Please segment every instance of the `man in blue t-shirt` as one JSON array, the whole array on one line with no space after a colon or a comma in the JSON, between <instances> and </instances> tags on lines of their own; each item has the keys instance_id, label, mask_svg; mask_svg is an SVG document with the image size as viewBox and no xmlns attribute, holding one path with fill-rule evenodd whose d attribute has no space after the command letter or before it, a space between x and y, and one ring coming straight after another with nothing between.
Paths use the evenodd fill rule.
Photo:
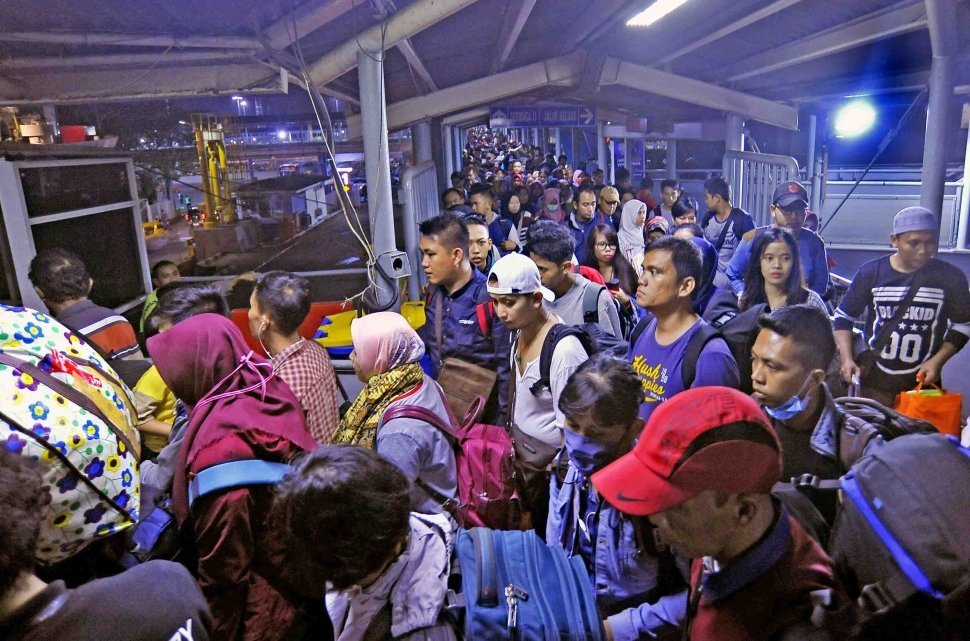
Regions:
<instances>
[{"instance_id":1,"label":"man in blue t-shirt","mask_svg":"<svg viewBox=\"0 0 970 641\"><path fill-rule=\"evenodd\" d=\"M644 330L635 337L628 356L643 385L644 396L639 415L645 421L659 404L687 388L710 386L740 387L739 370L727 343L719 336L708 340L700 352L695 364L693 381L684 381L683 370L684 360L691 338L705 323L692 309L693 298L703 274L701 253L693 243L676 237L666 236L648 245L642 264L643 270L636 293L637 304L652 314Z\"/></svg>"}]
</instances>

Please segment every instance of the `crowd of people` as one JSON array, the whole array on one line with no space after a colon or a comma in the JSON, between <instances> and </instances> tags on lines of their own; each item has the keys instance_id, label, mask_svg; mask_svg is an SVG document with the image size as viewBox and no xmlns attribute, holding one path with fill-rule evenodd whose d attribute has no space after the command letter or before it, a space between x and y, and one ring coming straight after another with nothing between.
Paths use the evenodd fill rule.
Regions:
<instances>
[{"instance_id":1,"label":"crowd of people","mask_svg":"<svg viewBox=\"0 0 970 641\"><path fill-rule=\"evenodd\" d=\"M729 184L718 176L704 182L704 212L676 180L663 180L656 201L648 178L635 190L621 167L615 185L526 145L489 139L466 150L466 166L441 195L443 213L419 225L427 321L416 330L395 312L368 313L351 322L352 365L364 388L340 407L337 382L327 352L297 332L311 305L307 279L285 272L262 273L250 285L248 329L266 355L250 350L219 288L181 283L174 264L157 264L140 331L87 298L93 281L79 257L64 249L40 252L31 264L30 278L53 318L91 343L131 386L141 432L141 516L166 506L175 518L185 551L177 563L155 560L125 569L128 556L102 544L84 549L85 564L36 568L32 552L52 489L41 486L36 463L0 447L0 637L15 639L456 639L461 632L443 618L459 488L454 441L421 412L454 426L461 419L450 406L453 388L470 384L469 367L494 374L475 391L487 400L481 422L504 426L512 438L522 510L516 527L529 528L585 565L606 639L627 640L679 635L696 640L829 639L811 617L822 591L832 612L854 597L822 545L771 491L779 481L808 474L831 481L885 441L870 431L851 453L842 449L846 420L830 386L843 383L883 403L920 381L940 383L943 365L970 339L970 288L963 272L934 257L938 232L933 212L913 206L895 215L891 254L864 264L831 318L828 264L823 241L806 226L808 194L797 181L780 184L772 200L773 225L756 227L750 215L732 204ZM198 488L206 471L238 460L291 464L275 483L244 480L208 494ZM752 318L746 353L716 330ZM828 523L835 519L836 500L821 493L810 498ZM868 355L853 342L854 324L863 321Z\"/></svg>"}]
</instances>

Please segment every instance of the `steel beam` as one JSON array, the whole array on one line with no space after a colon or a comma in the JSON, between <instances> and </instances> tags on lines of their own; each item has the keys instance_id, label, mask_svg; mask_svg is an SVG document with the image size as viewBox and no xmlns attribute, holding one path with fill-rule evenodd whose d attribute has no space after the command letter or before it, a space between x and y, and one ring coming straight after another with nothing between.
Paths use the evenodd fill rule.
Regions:
<instances>
[{"instance_id":1,"label":"steel beam","mask_svg":"<svg viewBox=\"0 0 970 641\"><path fill-rule=\"evenodd\" d=\"M955 54L958 48L956 25L956 7L953 0L926 0L926 6L933 56L931 65L920 195L920 205L935 213L940 223L945 186L947 137L951 135L952 112L951 107L954 85Z\"/></svg>"},{"instance_id":2,"label":"steel beam","mask_svg":"<svg viewBox=\"0 0 970 641\"><path fill-rule=\"evenodd\" d=\"M387 21L370 28L331 51L312 64L309 69L309 78L318 86L324 85L334 80L355 67L357 63L357 53L362 50L373 51L381 51L396 46L402 41L422 31L477 1L475 0L418 0L389 17Z\"/></svg>"},{"instance_id":3,"label":"steel beam","mask_svg":"<svg viewBox=\"0 0 970 641\"><path fill-rule=\"evenodd\" d=\"M734 112L749 118L791 130L798 130L798 110L790 106L708 83L613 58L607 58L600 81L601 85L622 85L642 91L721 111Z\"/></svg>"},{"instance_id":4,"label":"steel beam","mask_svg":"<svg viewBox=\"0 0 970 641\"><path fill-rule=\"evenodd\" d=\"M254 49L242 49L233 51L174 51L163 55L159 53L133 54L115 54L68 57L42 57L14 58L4 62L3 67L13 70L43 70L86 67L121 66L130 66L143 65L162 66L173 64L236 61L250 59L260 50Z\"/></svg>"},{"instance_id":5,"label":"steel beam","mask_svg":"<svg viewBox=\"0 0 970 641\"><path fill-rule=\"evenodd\" d=\"M350 10L355 7L355 0L330 0L318 3L309 3L277 21L265 30L270 45L275 49L282 49L292 44L296 41L332 22Z\"/></svg>"},{"instance_id":6,"label":"steel beam","mask_svg":"<svg viewBox=\"0 0 970 641\"><path fill-rule=\"evenodd\" d=\"M803 0L776 0L776 1L743 17L708 35L692 42L686 46L658 60L654 65L659 66L665 64L707 45L722 39L727 36L794 5Z\"/></svg>"},{"instance_id":7,"label":"steel beam","mask_svg":"<svg viewBox=\"0 0 970 641\"><path fill-rule=\"evenodd\" d=\"M183 37L145 34L83 33L59 32L8 32L0 34L0 41L13 42L54 44L67 44L91 46L144 46L186 48L232 49L259 49L261 45L257 39L252 37L224 36L193 36Z\"/></svg>"},{"instance_id":8,"label":"steel beam","mask_svg":"<svg viewBox=\"0 0 970 641\"><path fill-rule=\"evenodd\" d=\"M387 130L395 130L424 119L440 116L510 96L518 95L540 87L552 85L570 85L576 82L581 72L581 60L577 53L521 67L392 104L387 107ZM361 116L348 117L347 127L348 137L353 140L361 135Z\"/></svg>"},{"instance_id":9,"label":"steel beam","mask_svg":"<svg viewBox=\"0 0 970 641\"><path fill-rule=\"evenodd\" d=\"M424 82L426 91L436 91L438 88L429 71L414 48L409 38L406 38L397 44L398 49L405 58L407 62L414 71ZM394 0L372 0L373 3L381 10L388 15L395 14L398 10Z\"/></svg>"},{"instance_id":10,"label":"steel beam","mask_svg":"<svg viewBox=\"0 0 970 641\"><path fill-rule=\"evenodd\" d=\"M514 0L507 5L502 25L497 57L492 67L492 74L502 71L509 59L517 41L536 3L536 0Z\"/></svg>"},{"instance_id":11,"label":"steel beam","mask_svg":"<svg viewBox=\"0 0 970 641\"><path fill-rule=\"evenodd\" d=\"M724 82L735 82L850 49L878 40L924 28L928 22L923 2L915 2L871 14L851 23L745 59L730 67L728 73L733 73Z\"/></svg>"}]
</instances>

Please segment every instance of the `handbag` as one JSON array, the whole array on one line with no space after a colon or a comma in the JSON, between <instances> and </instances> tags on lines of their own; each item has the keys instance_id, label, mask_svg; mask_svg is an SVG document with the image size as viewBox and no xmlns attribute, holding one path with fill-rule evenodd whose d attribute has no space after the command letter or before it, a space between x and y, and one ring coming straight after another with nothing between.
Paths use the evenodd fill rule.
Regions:
<instances>
[{"instance_id":1,"label":"handbag","mask_svg":"<svg viewBox=\"0 0 970 641\"><path fill-rule=\"evenodd\" d=\"M454 416L463 416L469 406L480 396L486 399L490 397L497 378L497 373L486 368L455 357L448 357L443 362L437 381L443 390L447 402ZM435 300L435 338L440 355L443 347L442 334L442 293Z\"/></svg>"},{"instance_id":2,"label":"handbag","mask_svg":"<svg viewBox=\"0 0 970 641\"><path fill-rule=\"evenodd\" d=\"M931 385L932 389L923 390L924 383L922 379L914 390L903 392L897 395L895 409L906 416L927 421L942 433L960 437L961 433L962 411L962 394L956 393L949 393L935 385Z\"/></svg>"},{"instance_id":3,"label":"handbag","mask_svg":"<svg viewBox=\"0 0 970 641\"><path fill-rule=\"evenodd\" d=\"M860 379L866 379L878 360L878 356L890 341L893 331L899 324L920 289L921 283L918 279L918 272L913 277L906 294L900 302L889 320L885 322L875 336L872 346L856 354L854 359L860 370Z\"/></svg>"}]
</instances>

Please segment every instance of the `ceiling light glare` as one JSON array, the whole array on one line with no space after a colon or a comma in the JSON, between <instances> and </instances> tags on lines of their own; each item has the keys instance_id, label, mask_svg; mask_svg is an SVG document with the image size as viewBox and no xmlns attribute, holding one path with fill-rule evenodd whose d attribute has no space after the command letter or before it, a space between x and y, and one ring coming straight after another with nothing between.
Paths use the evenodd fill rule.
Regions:
<instances>
[{"instance_id":1,"label":"ceiling light glare","mask_svg":"<svg viewBox=\"0 0 970 641\"><path fill-rule=\"evenodd\" d=\"M651 25L678 8L684 4L688 0L657 0L648 8L627 21L626 26L637 27L645 27Z\"/></svg>"},{"instance_id":2,"label":"ceiling light glare","mask_svg":"<svg viewBox=\"0 0 970 641\"><path fill-rule=\"evenodd\" d=\"M856 100L845 105L837 113L834 126L836 135L842 138L857 137L867 132L874 125L876 118L876 113L874 108L868 101Z\"/></svg>"}]
</instances>

